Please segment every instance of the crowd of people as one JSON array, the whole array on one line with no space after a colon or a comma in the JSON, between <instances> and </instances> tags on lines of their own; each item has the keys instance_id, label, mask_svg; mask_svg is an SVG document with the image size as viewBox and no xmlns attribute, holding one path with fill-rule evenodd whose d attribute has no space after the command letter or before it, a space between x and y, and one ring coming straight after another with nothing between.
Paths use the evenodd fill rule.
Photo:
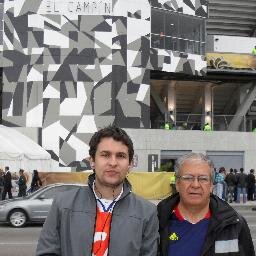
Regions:
<instances>
[{"instance_id":1,"label":"crowd of people","mask_svg":"<svg viewBox=\"0 0 256 256\"><path fill-rule=\"evenodd\" d=\"M18 191L17 196L19 197L23 197L27 195L27 193L31 193L35 191L40 187L42 186L42 183L37 170L33 170L32 179L30 185L29 182L29 175L22 169L19 170L19 175L16 174L16 172L11 173L8 166L7 165L4 169L0 168L0 200L5 200L8 195L8 199L12 199L13 198L13 194L15 194L15 188L18 187Z\"/></svg>"},{"instance_id":2,"label":"crowd of people","mask_svg":"<svg viewBox=\"0 0 256 256\"><path fill-rule=\"evenodd\" d=\"M256 200L256 180L255 178L254 169L251 169L247 175L241 167L239 171L230 167L228 174L224 167L222 167L218 170L214 169L214 186L213 193L222 199L230 203L234 202L239 203L241 202L245 203L248 201L252 201Z\"/></svg>"}]
</instances>

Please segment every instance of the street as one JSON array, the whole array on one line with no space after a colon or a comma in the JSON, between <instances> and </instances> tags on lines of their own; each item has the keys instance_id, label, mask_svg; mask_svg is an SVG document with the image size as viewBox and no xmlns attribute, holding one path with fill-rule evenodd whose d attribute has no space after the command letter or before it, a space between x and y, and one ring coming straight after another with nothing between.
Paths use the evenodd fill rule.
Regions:
<instances>
[{"instance_id":1,"label":"street","mask_svg":"<svg viewBox=\"0 0 256 256\"><path fill-rule=\"evenodd\" d=\"M24 228L12 228L5 224L0 224L0 256L34 256L38 239L42 225L37 224L29 225ZM252 205L243 205L233 204L232 206L241 214L245 217L249 225L251 232L255 249L256 247L256 211L252 211Z\"/></svg>"},{"instance_id":2,"label":"street","mask_svg":"<svg viewBox=\"0 0 256 256\"><path fill-rule=\"evenodd\" d=\"M6 224L1 224L0 227L0 255L3 256L34 256L35 254L37 242L42 226L42 225L37 224L29 225L24 228L13 228L9 226Z\"/></svg>"}]
</instances>

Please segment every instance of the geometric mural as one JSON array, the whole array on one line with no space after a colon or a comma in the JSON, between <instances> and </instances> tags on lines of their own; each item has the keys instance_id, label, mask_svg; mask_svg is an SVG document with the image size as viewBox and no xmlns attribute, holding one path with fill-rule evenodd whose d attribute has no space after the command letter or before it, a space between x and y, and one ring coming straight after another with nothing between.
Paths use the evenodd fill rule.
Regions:
<instances>
[{"instance_id":1,"label":"geometric mural","mask_svg":"<svg viewBox=\"0 0 256 256\"><path fill-rule=\"evenodd\" d=\"M150 48L150 25L151 6L149 0L68 1L40 0L22 0L16 1L6 0L4 4L3 68L3 106L2 113L4 126L35 127L39 130L39 142L61 166L70 166L88 156L88 143L92 134L99 128L114 123L124 128L150 128L150 69L156 69L171 72L182 71L184 60L191 65L191 73L202 75L206 65L200 55L180 56L179 54ZM167 6L173 5L178 6L177 2L183 3L183 10L193 10L195 15L203 14L206 6L202 0L194 1L154 1L154 5L158 3ZM179 58L175 67L164 56L171 58Z\"/></svg>"}]
</instances>

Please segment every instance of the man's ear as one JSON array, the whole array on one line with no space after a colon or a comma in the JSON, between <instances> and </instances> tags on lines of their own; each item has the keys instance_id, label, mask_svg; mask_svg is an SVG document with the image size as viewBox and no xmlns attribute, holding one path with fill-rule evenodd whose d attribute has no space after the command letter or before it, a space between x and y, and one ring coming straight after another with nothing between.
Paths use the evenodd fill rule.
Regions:
<instances>
[{"instance_id":1,"label":"man's ear","mask_svg":"<svg viewBox=\"0 0 256 256\"><path fill-rule=\"evenodd\" d=\"M175 188L176 186L176 191L179 192L179 181L176 180L176 185Z\"/></svg>"},{"instance_id":2,"label":"man's ear","mask_svg":"<svg viewBox=\"0 0 256 256\"><path fill-rule=\"evenodd\" d=\"M89 160L91 168L92 169L94 170L95 166L95 163L93 158L91 156Z\"/></svg>"},{"instance_id":3,"label":"man's ear","mask_svg":"<svg viewBox=\"0 0 256 256\"><path fill-rule=\"evenodd\" d=\"M132 170L133 166L133 159L128 166L128 172L130 172Z\"/></svg>"}]
</instances>

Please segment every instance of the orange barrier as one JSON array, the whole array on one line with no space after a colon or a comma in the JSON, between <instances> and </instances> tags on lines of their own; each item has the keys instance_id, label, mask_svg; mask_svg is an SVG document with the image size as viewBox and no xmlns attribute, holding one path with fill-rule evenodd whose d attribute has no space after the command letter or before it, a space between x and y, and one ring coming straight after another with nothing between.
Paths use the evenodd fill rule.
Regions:
<instances>
[{"instance_id":1,"label":"orange barrier","mask_svg":"<svg viewBox=\"0 0 256 256\"><path fill-rule=\"evenodd\" d=\"M174 173L164 172L131 172L127 177L131 184L132 184L133 192L141 196L146 199L156 200L164 198L170 195L171 191L170 186L170 177ZM68 183L87 183L88 176L92 173L88 172L40 172L39 174L42 181L44 185L61 182Z\"/></svg>"}]
</instances>

